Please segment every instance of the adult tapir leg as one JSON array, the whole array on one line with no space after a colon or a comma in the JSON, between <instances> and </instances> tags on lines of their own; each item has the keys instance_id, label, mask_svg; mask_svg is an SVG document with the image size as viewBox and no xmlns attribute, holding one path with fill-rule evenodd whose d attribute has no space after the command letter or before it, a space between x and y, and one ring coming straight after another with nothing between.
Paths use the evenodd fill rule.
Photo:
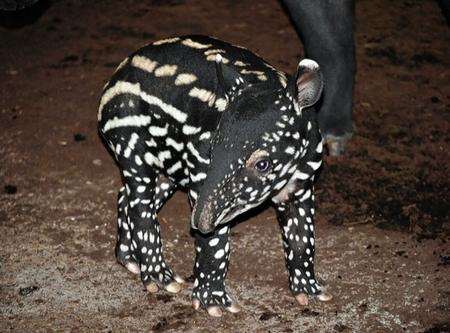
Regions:
<instances>
[{"instance_id":1,"label":"adult tapir leg","mask_svg":"<svg viewBox=\"0 0 450 333\"><path fill-rule=\"evenodd\" d=\"M450 0L437 0L440 7L444 16L447 21L447 24L450 25Z\"/></svg>"},{"instance_id":2,"label":"adult tapir leg","mask_svg":"<svg viewBox=\"0 0 450 333\"><path fill-rule=\"evenodd\" d=\"M331 155L338 155L343 152L346 141L351 137L353 128L352 123L352 103L355 71L356 67L353 33L354 9L354 0L283 0L302 40L304 45L306 56L318 62L324 75L325 88L318 116L320 128Z\"/></svg>"}]
</instances>

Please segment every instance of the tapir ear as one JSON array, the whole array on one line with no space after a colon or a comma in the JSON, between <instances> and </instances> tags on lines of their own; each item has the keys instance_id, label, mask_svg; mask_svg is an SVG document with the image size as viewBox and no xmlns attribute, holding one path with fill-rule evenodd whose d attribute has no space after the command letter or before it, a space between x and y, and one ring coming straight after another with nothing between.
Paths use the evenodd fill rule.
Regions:
<instances>
[{"instance_id":1,"label":"tapir ear","mask_svg":"<svg viewBox=\"0 0 450 333\"><path fill-rule=\"evenodd\" d=\"M312 106L318 101L321 95L323 88L323 77L319 65L315 61L308 59L304 59L299 63L298 68L296 82L297 94L297 98L300 109Z\"/></svg>"},{"instance_id":2,"label":"tapir ear","mask_svg":"<svg viewBox=\"0 0 450 333\"><path fill-rule=\"evenodd\" d=\"M220 54L217 54L215 64L216 62L216 67L219 89L225 94L229 94L236 90L243 87L246 82L240 73L230 66L225 65L224 60Z\"/></svg>"}]
</instances>

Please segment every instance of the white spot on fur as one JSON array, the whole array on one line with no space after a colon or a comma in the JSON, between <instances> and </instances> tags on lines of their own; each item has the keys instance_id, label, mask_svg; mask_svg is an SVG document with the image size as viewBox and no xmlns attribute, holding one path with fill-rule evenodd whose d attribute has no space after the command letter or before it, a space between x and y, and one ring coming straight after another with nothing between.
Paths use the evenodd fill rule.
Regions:
<instances>
[{"instance_id":1,"label":"white spot on fur","mask_svg":"<svg viewBox=\"0 0 450 333\"><path fill-rule=\"evenodd\" d=\"M128 116L123 118L119 118L115 117L112 119L108 120L102 130L104 134L105 133L109 130L116 128L123 127L139 127L146 126L151 123L151 118L150 116L140 115L134 115L132 116Z\"/></svg>"},{"instance_id":2,"label":"white spot on fur","mask_svg":"<svg viewBox=\"0 0 450 333\"><path fill-rule=\"evenodd\" d=\"M317 170L321 165L322 164L322 160L321 160L317 162L310 161L306 163L314 170Z\"/></svg>"},{"instance_id":3,"label":"white spot on fur","mask_svg":"<svg viewBox=\"0 0 450 333\"><path fill-rule=\"evenodd\" d=\"M285 153L292 155L294 154L296 150L295 147L289 146L285 149Z\"/></svg>"},{"instance_id":4,"label":"white spot on fur","mask_svg":"<svg viewBox=\"0 0 450 333\"><path fill-rule=\"evenodd\" d=\"M257 75L257 78L261 81L265 81L268 79L263 71L259 71L253 70L242 69L240 72L240 73L245 75L248 74L252 74Z\"/></svg>"},{"instance_id":5,"label":"white spot on fur","mask_svg":"<svg viewBox=\"0 0 450 333\"><path fill-rule=\"evenodd\" d=\"M161 162L161 163L165 161L166 159L170 159L171 157L171 152L167 150L163 151L162 151L158 153L158 158Z\"/></svg>"},{"instance_id":6,"label":"white spot on fur","mask_svg":"<svg viewBox=\"0 0 450 333\"><path fill-rule=\"evenodd\" d=\"M209 243L210 246L216 246L219 242L219 238L214 238L210 240Z\"/></svg>"},{"instance_id":7,"label":"white spot on fur","mask_svg":"<svg viewBox=\"0 0 450 333\"><path fill-rule=\"evenodd\" d=\"M221 249L217 251L214 255L215 258L218 259L222 258L224 256L225 252L223 249Z\"/></svg>"},{"instance_id":8,"label":"white spot on fur","mask_svg":"<svg viewBox=\"0 0 450 333\"><path fill-rule=\"evenodd\" d=\"M184 148L184 143L179 143L172 139L173 138L168 137L167 139L166 137L166 145L169 146L173 147L175 150L180 151Z\"/></svg>"},{"instance_id":9,"label":"white spot on fur","mask_svg":"<svg viewBox=\"0 0 450 333\"><path fill-rule=\"evenodd\" d=\"M205 55L216 54L221 53L225 53L226 51L222 49L210 49L212 50L208 50L204 52Z\"/></svg>"},{"instance_id":10,"label":"white spot on fur","mask_svg":"<svg viewBox=\"0 0 450 333\"><path fill-rule=\"evenodd\" d=\"M305 180L311 177L309 176L311 175L304 173L303 173L297 170L293 175L294 178L298 179Z\"/></svg>"},{"instance_id":11,"label":"white spot on fur","mask_svg":"<svg viewBox=\"0 0 450 333\"><path fill-rule=\"evenodd\" d=\"M249 65L243 62L238 60L239 61L235 61L234 64L235 65L240 67L244 67Z\"/></svg>"},{"instance_id":12,"label":"white spot on fur","mask_svg":"<svg viewBox=\"0 0 450 333\"><path fill-rule=\"evenodd\" d=\"M149 129L149 131L151 135L157 137L166 136L168 132L168 125L167 123L165 127L150 126Z\"/></svg>"},{"instance_id":13,"label":"white spot on fur","mask_svg":"<svg viewBox=\"0 0 450 333\"><path fill-rule=\"evenodd\" d=\"M179 161L173 165L168 169L167 168L167 172L168 174L172 174L174 173L180 169L182 168L182 164L181 161Z\"/></svg>"},{"instance_id":14,"label":"white spot on fur","mask_svg":"<svg viewBox=\"0 0 450 333\"><path fill-rule=\"evenodd\" d=\"M187 147L189 150L193 155L200 163L209 164L210 162L210 160L208 159L202 158L199 153L190 141L189 143L188 141L187 146Z\"/></svg>"},{"instance_id":15,"label":"white spot on fur","mask_svg":"<svg viewBox=\"0 0 450 333\"><path fill-rule=\"evenodd\" d=\"M140 155L135 155L135 163L139 166L143 164L143 163L140 157L138 156Z\"/></svg>"},{"instance_id":16,"label":"white spot on fur","mask_svg":"<svg viewBox=\"0 0 450 333\"><path fill-rule=\"evenodd\" d=\"M198 133L203 129L200 127L196 127L188 125L184 125L182 129L182 132L186 135L193 135Z\"/></svg>"},{"instance_id":17,"label":"white spot on fur","mask_svg":"<svg viewBox=\"0 0 450 333\"><path fill-rule=\"evenodd\" d=\"M131 65L144 71L151 73L153 72L158 63L155 61L153 61L146 57L137 55L132 58Z\"/></svg>"},{"instance_id":18,"label":"white spot on fur","mask_svg":"<svg viewBox=\"0 0 450 333\"><path fill-rule=\"evenodd\" d=\"M148 165L155 166L157 166L161 168L163 167L163 165L159 159L155 156L149 152L148 152L144 154L144 159Z\"/></svg>"},{"instance_id":19,"label":"white spot on fur","mask_svg":"<svg viewBox=\"0 0 450 333\"><path fill-rule=\"evenodd\" d=\"M187 85L192 83L196 81L197 79L197 78L194 74L184 73L180 73L182 74L178 74L175 81L175 85L179 86L182 85Z\"/></svg>"},{"instance_id":20,"label":"white spot on fur","mask_svg":"<svg viewBox=\"0 0 450 333\"><path fill-rule=\"evenodd\" d=\"M211 54L206 57L207 62L208 61L213 61L225 64L228 64L229 62L229 60L223 56L219 54Z\"/></svg>"},{"instance_id":21,"label":"white spot on fur","mask_svg":"<svg viewBox=\"0 0 450 333\"><path fill-rule=\"evenodd\" d=\"M323 149L323 143L324 142L320 141L317 146L316 148L316 152L318 153L322 153Z\"/></svg>"},{"instance_id":22,"label":"white spot on fur","mask_svg":"<svg viewBox=\"0 0 450 333\"><path fill-rule=\"evenodd\" d=\"M157 145L154 139L152 138L151 137L150 141L145 141L146 145L150 147L157 147Z\"/></svg>"},{"instance_id":23,"label":"white spot on fur","mask_svg":"<svg viewBox=\"0 0 450 333\"><path fill-rule=\"evenodd\" d=\"M206 179L207 175L205 173L201 172L195 175L193 174L190 175L190 179L194 182L198 182L204 179Z\"/></svg>"},{"instance_id":24,"label":"white spot on fur","mask_svg":"<svg viewBox=\"0 0 450 333\"><path fill-rule=\"evenodd\" d=\"M230 227L226 226L222 228L218 231L219 236L220 235L222 235L227 233L229 229L229 228Z\"/></svg>"},{"instance_id":25,"label":"white spot on fur","mask_svg":"<svg viewBox=\"0 0 450 333\"><path fill-rule=\"evenodd\" d=\"M215 102L215 107L217 110L221 112L225 110L227 106L227 102L226 99L222 98L217 98Z\"/></svg>"},{"instance_id":26,"label":"white spot on fur","mask_svg":"<svg viewBox=\"0 0 450 333\"><path fill-rule=\"evenodd\" d=\"M162 65L155 70L154 74L156 77L160 77L171 76L175 75L175 74L177 70L177 65Z\"/></svg>"},{"instance_id":27,"label":"white spot on fur","mask_svg":"<svg viewBox=\"0 0 450 333\"><path fill-rule=\"evenodd\" d=\"M206 103L207 101L209 104L210 100L215 100L215 94L212 92L205 89L197 88L198 87L194 87L190 90L189 95L189 96L200 99L201 101Z\"/></svg>"},{"instance_id":28,"label":"white spot on fur","mask_svg":"<svg viewBox=\"0 0 450 333\"><path fill-rule=\"evenodd\" d=\"M179 36L174 38L170 38L157 41L153 42L153 45L160 45L165 44L174 43L180 40Z\"/></svg>"},{"instance_id":29,"label":"white spot on fur","mask_svg":"<svg viewBox=\"0 0 450 333\"><path fill-rule=\"evenodd\" d=\"M198 42L196 42L188 38L189 39L186 39L181 42L182 44L191 48L199 49L203 49L208 48L212 46L212 44L202 44Z\"/></svg>"},{"instance_id":30,"label":"white spot on fur","mask_svg":"<svg viewBox=\"0 0 450 333\"><path fill-rule=\"evenodd\" d=\"M211 133L208 131L209 132L205 132L200 135L199 139L200 141L208 139L211 137Z\"/></svg>"},{"instance_id":31,"label":"white spot on fur","mask_svg":"<svg viewBox=\"0 0 450 333\"><path fill-rule=\"evenodd\" d=\"M299 200L301 202L302 202L308 199L308 197L309 199L311 195L311 191L312 190L308 189Z\"/></svg>"}]
</instances>

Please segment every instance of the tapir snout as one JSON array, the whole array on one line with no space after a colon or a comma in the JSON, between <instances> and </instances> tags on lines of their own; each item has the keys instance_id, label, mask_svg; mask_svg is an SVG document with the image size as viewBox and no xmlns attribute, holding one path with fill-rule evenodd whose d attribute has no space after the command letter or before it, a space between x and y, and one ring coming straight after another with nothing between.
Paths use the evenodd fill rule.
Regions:
<instances>
[{"instance_id":1,"label":"tapir snout","mask_svg":"<svg viewBox=\"0 0 450 333\"><path fill-rule=\"evenodd\" d=\"M198 229L201 233L206 234L212 232L215 228L216 217L214 213L213 202L212 204L212 199L213 198L209 197L204 200L200 199L194 206L191 218L191 227L194 229Z\"/></svg>"}]
</instances>

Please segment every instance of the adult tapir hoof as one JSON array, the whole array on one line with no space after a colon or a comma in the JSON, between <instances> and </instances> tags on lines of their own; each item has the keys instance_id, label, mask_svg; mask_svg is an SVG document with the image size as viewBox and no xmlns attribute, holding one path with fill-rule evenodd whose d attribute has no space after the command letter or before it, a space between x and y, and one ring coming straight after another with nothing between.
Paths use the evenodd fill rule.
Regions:
<instances>
[{"instance_id":1,"label":"adult tapir hoof","mask_svg":"<svg viewBox=\"0 0 450 333\"><path fill-rule=\"evenodd\" d=\"M344 154L347 143L347 141L351 138L351 134L345 134L341 136L329 135L325 135L325 144L327 148L328 152L329 155L335 157L340 156Z\"/></svg>"}]
</instances>

